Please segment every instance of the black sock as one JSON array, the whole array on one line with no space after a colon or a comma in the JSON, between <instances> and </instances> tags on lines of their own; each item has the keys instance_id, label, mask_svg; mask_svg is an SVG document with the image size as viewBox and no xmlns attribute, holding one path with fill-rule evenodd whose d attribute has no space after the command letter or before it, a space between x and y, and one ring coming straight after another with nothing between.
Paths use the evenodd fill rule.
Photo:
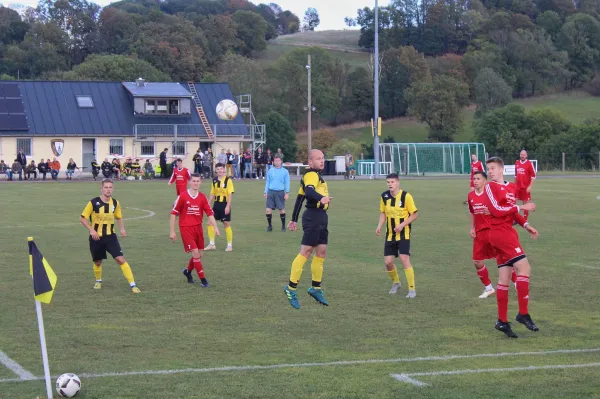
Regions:
<instances>
[{"instance_id":1,"label":"black sock","mask_svg":"<svg viewBox=\"0 0 600 399\"><path fill-rule=\"evenodd\" d=\"M280 215L282 226L283 229L285 227L286 219L286 214L284 213L285 214L280 214Z\"/></svg>"},{"instance_id":2,"label":"black sock","mask_svg":"<svg viewBox=\"0 0 600 399\"><path fill-rule=\"evenodd\" d=\"M269 227L270 226L272 225L272 214L266 214L267 219Z\"/></svg>"}]
</instances>

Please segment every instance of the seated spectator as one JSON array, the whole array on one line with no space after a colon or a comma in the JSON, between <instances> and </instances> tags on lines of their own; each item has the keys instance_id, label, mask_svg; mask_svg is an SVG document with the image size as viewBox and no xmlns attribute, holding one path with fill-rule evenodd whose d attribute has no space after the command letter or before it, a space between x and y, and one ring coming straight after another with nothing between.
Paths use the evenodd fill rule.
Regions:
<instances>
[{"instance_id":1,"label":"seated spectator","mask_svg":"<svg viewBox=\"0 0 600 399\"><path fill-rule=\"evenodd\" d=\"M112 175L112 166L110 162L109 163L108 158L105 158L105 159L101 165L101 169L104 177L106 178L110 178Z\"/></svg>"},{"instance_id":2,"label":"seated spectator","mask_svg":"<svg viewBox=\"0 0 600 399\"><path fill-rule=\"evenodd\" d=\"M77 168L77 166L73 159L71 157L67 165L67 169L66 173L67 177L67 180L72 180L72 177L74 173Z\"/></svg>"},{"instance_id":3,"label":"seated spectator","mask_svg":"<svg viewBox=\"0 0 600 399\"><path fill-rule=\"evenodd\" d=\"M154 168L149 159L147 159L144 165L145 177L146 179L150 178L154 179L155 177L155 173Z\"/></svg>"},{"instance_id":4,"label":"seated spectator","mask_svg":"<svg viewBox=\"0 0 600 399\"><path fill-rule=\"evenodd\" d=\"M115 176L117 180L120 180L121 178L121 165L120 161L116 158L114 158L112 162L112 170L113 176Z\"/></svg>"},{"instance_id":5,"label":"seated spectator","mask_svg":"<svg viewBox=\"0 0 600 399\"><path fill-rule=\"evenodd\" d=\"M16 159L15 158L13 165L12 164L12 169L13 175L18 174L19 176L19 181L22 181L23 179L23 172L21 163Z\"/></svg>"},{"instance_id":6,"label":"seated spectator","mask_svg":"<svg viewBox=\"0 0 600 399\"><path fill-rule=\"evenodd\" d=\"M27 165L26 171L27 175L27 179L31 179L31 176L33 173L34 179L37 179L37 167L34 160L31 160L30 164Z\"/></svg>"},{"instance_id":7,"label":"seated spectator","mask_svg":"<svg viewBox=\"0 0 600 399\"><path fill-rule=\"evenodd\" d=\"M42 176L43 180L46 180L46 175L48 171L48 164L44 161L43 157L38 164L37 166L40 176Z\"/></svg>"},{"instance_id":8,"label":"seated spectator","mask_svg":"<svg viewBox=\"0 0 600 399\"><path fill-rule=\"evenodd\" d=\"M139 160L140 159L135 159L135 160L131 165L131 172L137 180L141 173L141 166Z\"/></svg>"},{"instance_id":9,"label":"seated spectator","mask_svg":"<svg viewBox=\"0 0 600 399\"><path fill-rule=\"evenodd\" d=\"M52 160L50 168L51 175L53 180L57 180L61 166L61 165L57 158L55 157L53 161Z\"/></svg>"},{"instance_id":10,"label":"seated spectator","mask_svg":"<svg viewBox=\"0 0 600 399\"><path fill-rule=\"evenodd\" d=\"M96 181L100 171L100 166L97 162L96 159L93 159L93 160L91 163L92 172L94 180Z\"/></svg>"},{"instance_id":11,"label":"seated spectator","mask_svg":"<svg viewBox=\"0 0 600 399\"><path fill-rule=\"evenodd\" d=\"M8 179L8 180L12 180L12 169L3 161L5 160L0 160L0 174L6 174Z\"/></svg>"},{"instance_id":12,"label":"seated spectator","mask_svg":"<svg viewBox=\"0 0 600 399\"><path fill-rule=\"evenodd\" d=\"M123 166L123 172L125 176L131 176L132 174L133 168L133 164L131 158L127 158Z\"/></svg>"}]
</instances>

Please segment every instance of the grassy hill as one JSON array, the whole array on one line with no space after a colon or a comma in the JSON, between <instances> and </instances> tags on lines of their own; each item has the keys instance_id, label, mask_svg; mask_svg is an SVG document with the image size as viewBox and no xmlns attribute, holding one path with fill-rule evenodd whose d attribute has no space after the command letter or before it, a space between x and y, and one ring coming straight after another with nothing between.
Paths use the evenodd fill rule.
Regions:
<instances>
[{"instance_id":1,"label":"grassy hill","mask_svg":"<svg viewBox=\"0 0 600 399\"><path fill-rule=\"evenodd\" d=\"M515 101L528 109L535 109L550 108L560 112L573 123L580 123L591 117L597 117L600 106L600 98L591 96L583 92L569 92ZM427 142L427 125L410 118L398 118L384 123L382 130L382 137L393 136L396 142ZM369 142L373 140L371 132L370 122L361 125L357 123L350 127L338 127L333 129L335 133L340 139L345 138L359 142ZM466 142L475 141L472 125L473 116L475 108L464 109L464 128L455 138L455 142ZM298 138L301 142L306 141L306 132L301 132Z\"/></svg>"}]
</instances>

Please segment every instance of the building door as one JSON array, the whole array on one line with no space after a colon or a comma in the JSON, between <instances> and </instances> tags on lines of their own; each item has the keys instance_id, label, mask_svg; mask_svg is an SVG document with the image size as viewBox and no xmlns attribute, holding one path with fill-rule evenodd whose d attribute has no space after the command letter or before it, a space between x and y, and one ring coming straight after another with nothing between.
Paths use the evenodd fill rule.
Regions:
<instances>
[{"instance_id":1,"label":"building door","mask_svg":"<svg viewBox=\"0 0 600 399\"><path fill-rule=\"evenodd\" d=\"M82 141L82 163L81 167L91 168L91 162L95 159L96 155L96 143L95 139L84 138ZM92 169L87 169L90 170Z\"/></svg>"}]
</instances>

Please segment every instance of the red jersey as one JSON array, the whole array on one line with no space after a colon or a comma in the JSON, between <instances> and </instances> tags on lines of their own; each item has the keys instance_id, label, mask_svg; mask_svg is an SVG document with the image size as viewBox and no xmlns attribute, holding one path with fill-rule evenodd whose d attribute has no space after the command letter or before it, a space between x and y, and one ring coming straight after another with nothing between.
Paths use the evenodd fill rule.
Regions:
<instances>
[{"instance_id":1,"label":"red jersey","mask_svg":"<svg viewBox=\"0 0 600 399\"><path fill-rule=\"evenodd\" d=\"M203 193L198 192L195 198L191 196L188 190L187 190L177 197L171 212L172 215L179 216L179 227L202 225L203 215L212 216L213 212L206 197Z\"/></svg>"},{"instance_id":2,"label":"red jersey","mask_svg":"<svg viewBox=\"0 0 600 399\"><path fill-rule=\"evenodd\" d=\"M474 173L480 171L485 171L484 166L482 162L478 160L479 161L471 162L471 170L470 179L473 180Z\"/></svg>"},{"instance_id":3,"label":"red jersey","mask_svg":"<svg viewBox=\"0 0 600 399\"><path fill-rule=\"evenodd\" d=\"M519 213L519 208L516 204L516 200L515 196L516 188L515 184L510 182L498 183L493 181L485 185L486 196L489 202L488 207L492 217L490 219L492 229L504 227L508 227L511 228L515 217L514 214Z\"/></svg>"},{"instance_id":4,"label":"red jersey","mask_svg":"<svg viewBox=\"0 0 600 399\"><path fill-rule=\"evenodd\" d=\"M531 184L532 180L536 178L536 173L533 164L529 159L523 162L520 160L515 161L515 182L518 189L527 188Z\"/></svg>"},{"instance_id":5,"label":"red jersey","mask_svg":"<svg viewBox=\"0 0 600 399\"><path fill-rule=\"evenodd\" d=\"M489 201L485 192L485 191L478 195L474 190L468 194L468 200L469 212L474 215L475 231L478 232L491 228L491 214L487 214L484 212L488 211L488 207Z\"/></svg>"},{"instance_id":6,"label":"red jersey","mask_svg":"<svg viewBox=\"0 0 600 399\"><path fill-rule=\"evenodd\" d=\"M176 186L180 186L187 187L187 184L191 177L189 170L187 168L183 167L182 169L174 168L173 173L169 181L169 184L176 183Z\"/></svg>"}]
</instances>

